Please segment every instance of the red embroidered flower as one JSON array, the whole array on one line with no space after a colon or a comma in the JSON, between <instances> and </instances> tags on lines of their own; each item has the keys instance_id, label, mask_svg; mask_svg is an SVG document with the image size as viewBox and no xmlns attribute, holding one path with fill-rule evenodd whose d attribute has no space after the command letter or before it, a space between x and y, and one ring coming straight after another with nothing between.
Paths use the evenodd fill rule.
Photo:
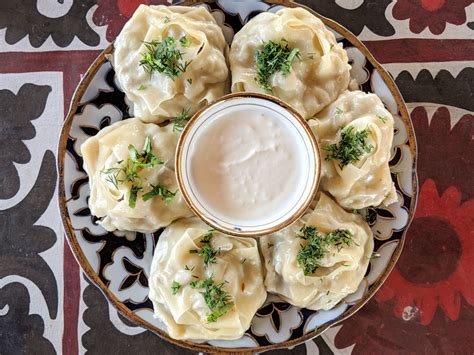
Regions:
<instances>
[{"instance_id":1,"label":"red embroidered flower","mask_svg":"<svg viewBox=\"0 0 474 355\"><path fill-rule=\"evenodd\" d=\"M389 355L408 354L470 354L474 348L474 338L472 334L472 325L474 321L474 307L469 306L466 302L461 301L461 310L459 318L456 322L452 322L441 310L437 311L433 320L428 327L420 324L417 316L419 312L415 309L408 313L402 318L395 317L392 312L393 301L382 303L372 300L360 310L344 322L334 338L334 344L337 349L344 350L336 353L352 353L352 355L379 354Z\"/></svg>"},{"instance_id":2,"label":"red embroidered flower","mask_svg":"<svg viewBox=\"0 0 474 355\"><path fill-rule=\"evenodd\" d=\"M126 22L133 14L140 4L162 4L169 5L168 1L164 0L97 0L98 7L93 15L93 21L96 25L101 26L108 25L106 33L106 37L109 42L113 41L119 33Z\"/></svg>"},{"instance_id":3,"label":"red embroidered flower","mask_svg":"<svg viewBox=\"0 0 474 355\"><path fill-rule=\"evenodd\" d=\"M454 187L449 187L440 195L433 180L426 179L420 191L416 215L408 232L406 242L401 256L395 268L382 288L366 306L345 322L335 336L334 344L338 349L351 350L353 354L443 353L469 353L474 347L474 339L471 326L474 322L474 233L472 229L474 221L474 199L461 203L461 193Z\"/></svg>"},{"instance_id":4,"label":"red embroidered flower","mask_svg":"<svg viewBox=\"0 0 474 355\"><path fill-rule=\"evenodd\" d=\"M393 299L395 303L394 312L396 316L400 317L404 316L413 309L418 310L421 324L426 325L431 322L438 307L452 320L458 319L460 310L461 294L470 305L474 305L474 231L472 227L474 223L474 199L461 204L461 193L454 187L450 187L440 197L433 179L427 179L421 188L416 215L407 235L406 243L398 264L383 287L376 296L377 300L381 302Z\"/></svg>"},{"instance_id":5,"label":"red embroidered flower","mask_svg":"<svg viewBox=\"0 0 474 355\"><path fill-rule=\"evenodd\" d=\"M457 0L453 1L441 0L398 0L393 9L393 15L395 19L402 20L410 19L409 24L410 30L415 33L421 33L427 26L433 34L441 34L444 30L447 23L460 25L466 22L466 13L465 8L474 2L473 0Z\"/></svg>"},{"instance_id":6,"label":"red embroidered flower","mask_svg":"<svg viewBox=\"0 0 474 355\"><path fill-rule=\"evenodd\" d=\"M415 129L418 146L418 165L417 169L420 186L423 185L424 181L431 178L435 181L439 193L443 194L449 187L454 186L461 192L462 202L474 197L474 185L472 181L472 171L474 171L474 154L467 152L474 152L474 115L466 114L462 116L456 108L438 107L429 118L426 108L422 106L416 106L411 113L411 118ZM433 86L438 85L431 81L429 85ZM454 120L456 116L461 116L458 120Z\"/></svg>"}]
</instances>

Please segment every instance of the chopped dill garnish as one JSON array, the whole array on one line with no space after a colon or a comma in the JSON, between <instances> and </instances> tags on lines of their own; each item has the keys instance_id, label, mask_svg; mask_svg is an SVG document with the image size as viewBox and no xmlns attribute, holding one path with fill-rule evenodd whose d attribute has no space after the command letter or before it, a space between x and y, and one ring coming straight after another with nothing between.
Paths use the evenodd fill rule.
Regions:
<instances>
[{"instance_id":1,"label":"chopped dill garnish","mask_svg":"<svg viewBox=\"0 0 474 355\"><path fill-rule=\"evenodd\" d=\"M118 182L119 184L118 177L121 172L122 172L122 168L117 167L113 167L111 168L105 169L101 171L101 175L102 174L106 175L105 181L111 183L118 191Z\"/></svg>"},{"instance_id":2,"label":"chopped dill garnish","mask_svg":"<svg viewBox=\"0 0 474 355\"><path fill-rule=\"evenodd\" d=\"M194 82L193 81L192 78L188 78L187 81L190 85Z\"/></svg>"},{"instance_id":3,"label":"chopped dill garnish","mask_svg":"<svg viewBox=\"0 0 474 355\"><path fill-rule=\"evenodd\" d=\"M197 254L202 257L204 262L206 268L209 264L215 264L216 262L216 258L220 253L220 249L216 250L212 248L211 244L211 240L213 236L213 232L212 230L207 233L203 235L201 241L200 239L201 246L200 250L193 249L189 251L192 254Z\"/></svg>"},{"instance_id":4,"label":"chopped dill garnish","mask_svg":"<svg viewBox=\"0 0 474 355\"><path fill-rule=\"evenodd\" d=\"M130 191L129 202L129 206L130 208L134 208L136 207L136 203L138 192L142 190L142 187L134 185L132 185Z\"/></svg>"},{"instance_id":5,"label":"chopped dill garnish","mask_svg":"<svg viewBox=\"0 0 474 355\"><path fill-rule=\"evenodd\" d=\"M384 124L387 122L387 118L388 117L384 116L377 115L377 118L381 120Z\"/></svg>"},{"instance_id":6,"label":"chopped dill garnish","mask_svg":"<svg viewBox=\"0 0 474 355\"><path fill-rule=\"evenodd\" d=\"M187 271L192 271L196 268L195 267L194 265L192 268L189 268L188 264L187 266L186 264L184 269Z\"/></svg>"},{"instance_id":7,"label":"chopped dill garnish","mask_svg":"<svg viewBox=\"0 0 474 355\"><path fill-rule=\"evenodd\" d=\"M292 63L295 58L300 58L300 50L297 48L290 48L287 41L285 39L281 39L278 43L271 41L264 42L263 48L256 52L256 63L257 75L255 79L258 85L268 92L272 92L272 87L270 83L270 77L275 73L280 72L285 76L290 73Z\"/></svg>"},{"instance_id":8,"label":"chopped dill garnish","mask_svg":"<svg viewBox=\"0 0 474 355\"><path fill-rule=\"evenodd\" d=\"M370 153L374 147L370 144L366 143L370 130L366 129L359 131L355 131L353 126L348 126L342 130L340 142L325 146L323 149L328 153L325 159L326 161L335 160L339 160L339 166L342 170L346 166L355 162L359 161L364 153Z\"/></svg>"},{"instance_id":9,"label":"chopped dill garnish","mask_svg":"<svg viewBox=\"0 0 474 355\"><path fill-rule=\"evenodd\" d=\"M297 236L309 242L305 245L302 245L297 255L297 261L300 267L302 267L305 275L312 275L320 265L320 261L326 256L331 246L335 246L339 252L344 246L350 246L355 243L352 239L352 233L348 230L338 229L327 234L319 234L316 227L304 225L300 230L300 234Z\"/></svg>"},{"instance_id":10,"label":"chopped dill garnish","mask_svg":"<svg viewBox=\"0 0 474 355\"><path fill-rule=\"evenodd\" d=\"M151 185L152 186L152 190L146 193L142 196L143 201L146 201L156 196L160 196L163 201L167 204L171 203L177 192L178 191L172 192L169 190L164 186L159 184L155 186Z\"/></svg>"},{"instance_id":11,"label":"chopped dill garnish","mask_svg":"<svg viewBox=\"0 0 474 355\"><path fill-rule=\"evenodd\" d=\"M142 84L142 85L139 86L137 90L142 91L146 89L147 87L146 86Z\"/></svg>"},{"instance_id":12,"label":"chopped dill garnish","mask_svg":"<svg viewBox=\"0 0 474 355\"><path fill-rule=\"evenodd\" d=\"M191 61L182 61L182 53L177 48L175 38L168 36L162 41L155 40L150 42L143 42L146 48L146 52L141 53L142 57L139 63L140 66L143 66L144 70L151 75L156 71L165 75L174 81L174 78L179 76L186 71L187 68Z\"/></svg>"},{"instance_id":13,"label":"chopped dill garnish","mask_svg":"<svg viewBox=\"0 0 474 355\"><path fill-rule=\"evenodd\" d=\"M243 264L247 261L247 258L243 258L240 263Z\"/></svg>"},{"instance_id":14,"label":"chopped dill garnish","mask_svg":"<svg viewBox=\"0 0 474 355\"><path fill-rule=\"evenodd\" d=\"M151 140L149 136L147 136L144 143L143 152L139 153L134 146L130 144L128 147L129 154L133 164L132 170L135 172L139 169L154 167L154 166L160 164L164 163L156 156L152 153L152 149Z\"/></svg>"},{"instance_id":15,"label":"chopped dill garnish","mask_svg":"<svg viewBox=\"0 0 474 355\"><path fill-rule=\"evenodd\" d=\"M170 22L170 18L167 16L166 15L163 19L163 21L165 24Z\"/></svg>"},{"instance_id":16,"label":"chopped dill garnish","mask_svg":"<svg viewBox=\"0 0 474 355\"><path fill-rule=\"evenodd\" d=\"M189 119L190 108L186 109L188 110L183 109L181 113L182 114L180 114L174 118L173 123L173 131L182 131L184 128Z\"/></svg>"},{"instance_id":17,"label":"chopped dill garnish","mask_svg":"<svg viewBox=\"0 0 474 355\"><path fill-rule=\"evenodd\" d=\"M231 297L227 292L223 290L223 286L225 285L226 281L216 284L211 275L208 279L203 280L193 281L190 284L191 287L197 289L204 289L204 299L211 312L211 313L207 315L207 321L211 323L211 322L215 322L221 317L227 313L235 305L232 301Z\"/></svg>"},{"instance_id":18,"label":"chopped dill garnish","mask_svg":"<svg viewBox=\"0 0 474 355\"><path fill-rule=\"evenodd\" d=\"M143 151L139 153L134 145L130 144L128 146L129 157L125 161L121 160L117 162L118 166L102 170L100 173L106 175L105 180L113 185L118 190L119 184L127 182L131 184L130 188L129 207L135 208L138 195L139 192L143 190L143 184L140 172L144 169L148 169L163 163L152 151L151 137L147 136L144 144ZM176 193L168 190L165 186L161 185L155 186L152 185L152 190L144 194L141 198L145 201L156 196L160 196L167 203L171 202Z\"/></svg>"},{"instance_id":19,"label":"chopped dill garnish","mask_svg":"<svg viewBox=\"0 0 474 355\"><path fill-rule=\"evenodd\" d=\"M182 47L189 47L191 43L189 39L188 40L187 36L182 36L184 37L181 37L179 41Z\"/></svg>"},{"instance_id":20,"label":"chopped dill garnish","mask_svg":"<svg viewBox=\"0 0 474 355\"><path fill-rule=\"evenodd\" d=\"M178 294L177 293L180 289L181 288L181 284L176 281L173 281L171 287L171 293L174 295Z\"/></svg>"},{"instance_id":21,"label":"chopped dill garnish","mask_svg":"<svg viewBox=\"0 0 474 355\"><path fill-rule=\"evenodd\" d=\"M344 112L341 108L337 107L336 108L336 114L342 114Z\"/></svg>"}]
</instances>

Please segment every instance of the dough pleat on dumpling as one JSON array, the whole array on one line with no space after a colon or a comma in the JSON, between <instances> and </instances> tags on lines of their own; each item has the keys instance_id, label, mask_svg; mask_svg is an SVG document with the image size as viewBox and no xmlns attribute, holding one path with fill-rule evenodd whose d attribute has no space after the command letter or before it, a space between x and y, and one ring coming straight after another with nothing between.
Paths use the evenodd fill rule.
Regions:
<instances>
[{"instance_id":1,"label":"dough pleat on dumpling","mask_svg":"<svg viewBox=\"0 0 474 355\"><path fill-rule=\"evenodd\" d=\"M301 115L308 119L318 112L331 102L348 87L350 78L350 67L347 54L342 45L337 43L334 34L326 28L322 21L306 10L299 8L286 8L274 13L266 12L258 15L252 19L236 34L232 43L229 57L232 74L232 92L253 91L270 93L293 106ZM267 41L278 43L284 39L289 47L299 49L299 56L293 60L290 71L286 76L279 72L271 76L270 81L272 88L271 92L265 90L257 84L256 52L262 49Z\"/></svg>"},{"instance_id":2,"label":"dough pleat on dumpling","mask_svg":"<svg viewBox=\"0 0 474 355\"><path fill-rule=\"evenodd\" d=\"M207 9L202 7L166 6L162 5L156 6L140 5L131 18L126 24L114 43L114 49L113 61L117 79L128 98L134 105L134 115L145 121L158 123L177 116L186 111L193 112L208 103L229 92L229 74L226 56L228 48L221 29ZM173 38L177 48L182 54L182 58L178 62L182 65L189 64L181 75L172 78L155 70L151 75L140 64L143 54L147 52L146 42L158 41L163 42L168 36Z\"/></svg>"},{"instance_id":3,"label":"dough pleat on dumpling","mask_svg":"<svg viewBox=\"0 0 474 355\"><path fill-rule=\"evenodd\" d=\"M321 178L321 188L331 194L340 205L348 209L359 209L370 206L389 205L397 200L396 190L390 174L389 163L394 132L394 119L377 95L365 93L361 91L346 91L334 102L308 122L318 140L321 150L322 163ZM341 160L328 160L328 146L340 143L342 132L349 128L354 132L367 130L368 134L366 141L367 146L371 146L370 151L363 154L358 161L341 167Z\"/></svg>"},{"instance_id":4,"label":"dough pleat on dumpling","mask_svg":"<svg viewBox=\"0 0 474 355\"><path fill-rule=\"evenodd\" d=\"M322 192L314 210L308 212L303 218L284 230L260 238L259 241L266 270L265 285L268 292L279 294L286 301L296 306L316 310L327 310L332 308L346 296L356 291L367 269L374 245L372 232L369 227L359 214L348 213ZM301 248L309 242L299 237L301 228L305 226L316 227L317 233L326 234L339 230L348 230L352 235L349 245L336 243L331 244L324 256L318 262L318 266L313 274L305 274L303 266L298 263L298 254Z\"/></svg>"},{"instance_id":5,"label":"dough pleat on dumpling","mask_svg":"<svg viewBox=\"0 0 474 355\"><path fill-rule=\"evenodd\" d=\"M211 229L197 218L188 218L174 222L161 234L156 247L151 268L149 281L150 289L149 296L153 303L156 316L166 324L169 335L175 339L214 340L230 340L240 338L249 327L253 317L266 298L266 292L263 282L263 272L256 239L232 237L213 231L210 240L210 247L217 252L214 261L205 265L204 258L198 253L203 246L202 240ZM209 321L210 309L204 298L204 290L192 286L193 282L210 279L216 284L224 283L223 289L229 297L228 302L234 303L224 314L214 321Z\"/></svg>"},{"instance_id":6,"label":"dough pleat on dumpling","mask_svg":"<svg viewBox=\"0 0 474 355\"><path fill-rule=\"evenodd\" d=\"M84 167L89 177L90 194L89 203L91 214L100 218L100 223L109 231L117 230L147 232L153 232L179 218L192 215L178 189L174 168L174 157L179 133L174 131L172 124L162 127L148 123L144 123L136 118L131 118L113 124L103 129L96 135L86 140L81 146L81 151L84 161ZM127 181L123 169L130 158L129 146L133 145L140 154L142 150L148 136L153 154L162 161L162 164L140 170L134 182ZM168 204L160 196L156 196L146 201L143 200L143 195L159 185L165 186L170 192L177 193ZM136 205L133 209L129 204L133 184L141 188L136 197Z\"/></svg>"}]
</instances>

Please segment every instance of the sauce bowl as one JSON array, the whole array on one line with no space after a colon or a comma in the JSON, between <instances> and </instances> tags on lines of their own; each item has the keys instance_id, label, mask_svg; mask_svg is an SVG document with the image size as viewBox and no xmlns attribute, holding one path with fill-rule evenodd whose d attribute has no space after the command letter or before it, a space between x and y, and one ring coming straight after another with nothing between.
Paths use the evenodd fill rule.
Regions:
<instances>
[{"instance_id":1,"label":"sauce bowl","mask_svg":"<svg viewBox=\"0 0 474 355\"><path fill-rule=\"evenodd\" d=\"M176 173L179 187L190 209L206 223L213 228L227 234L237 236L261 236L275 232L288 226L301 217L313 200L319 185L321 165L319 148L316 139L306 121L297 111L285 103L269 95L245 92L226 95L203 108L192 116L182 132L178 143L176 155Z\"/></svg>"}]
</instances>

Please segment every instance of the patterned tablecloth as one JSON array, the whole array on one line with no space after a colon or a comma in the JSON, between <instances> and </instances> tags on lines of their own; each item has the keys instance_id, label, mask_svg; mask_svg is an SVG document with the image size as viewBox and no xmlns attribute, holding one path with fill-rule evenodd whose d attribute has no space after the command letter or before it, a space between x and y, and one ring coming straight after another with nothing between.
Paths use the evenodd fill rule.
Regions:
<instances>
[{"instance_id":1,"label":"patterned tablecloth","mask_svg":"<svg viewBox=\"0 0 474 355\"><path fill-rule=\"evenodd\" d=\"M473 112L474 108L474 0L305 0L305 4L345 25L359 37L394 77L408 105L418 141L418 170L420 190L418 206L401 258L385 285L365 307L349 320L331 329L315 340L290 350L295 353L392 353L409 351L419 353L472 353L474 349L474 178ZM75 87L91 62L108 43L113 40L139 3L168 3L164 1L134 0L0 0L0 354L37 353L91 354L148 353L186 353L118 316L98 289L85 279L64 238L57 203L57 144L61 125Z\"/></svg>"}]
</instances>

